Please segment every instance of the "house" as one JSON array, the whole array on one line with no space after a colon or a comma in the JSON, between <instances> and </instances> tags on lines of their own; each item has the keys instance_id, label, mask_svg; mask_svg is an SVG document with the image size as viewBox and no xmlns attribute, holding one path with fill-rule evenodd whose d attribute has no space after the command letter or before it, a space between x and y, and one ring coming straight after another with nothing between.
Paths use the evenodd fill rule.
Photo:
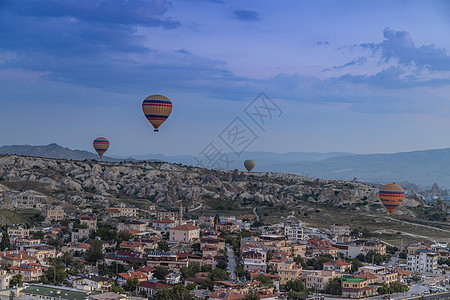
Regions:
<instances>
[{"instance_id":1,"label":"house","mask_svg":"<svg viewBox=\"0 0 450 300\"><path fill-rule=\"evenodd\" d=\"M29 238L29 229L26 229L24 226L20 225L16 225L12 226L9 226L7 230L8 234L11 238L17 237L22 238ZM1 248L0 250L2 250Z\"/></svg>"},{"instance_id":2,"label":"house","mask_svg":"<svg viewBox=\"0 0 450 300\"><path fill-rule=\"evenodd\" d=\"M40 243L38 244L30 244L21 246L21 249L25 250L27 254L33 257L37 260L41 262L45 261L49 261L48 260L56 257L56 251L52 246L45 244Z\"/></svg>"},{"instance_id":3,"label":"house","mask_svg":"<svg viewBox=\"0 0 450 300\"><path fill-rule=\"evenodd\" d=\"M148 276L145 274L141 272L138 271L130 272L131 271L124 273L119 273L118 276L119 279L118 280L119 284L121 285L130 279L136 279L140 282L146 281L148 280Z\"/></svg>"},{"instance_id":4,"label":"house","mask_svg":"<svg viewBox=\"0 0 450 300\"><path fill-rule=\"evenodd\" d=\"M368 285L375 284L377 281L378 277L376 275L369 273L363 273L357 274L355 273L354 277L357 278L363 278L367 280Z\"/></svg>"},{"instance_id":5,"label":"house","mask_svg":"<svg viewBox=\"0 0 450 300\"><path fill-rule=\"evenodd\" d=\"M235 291L231 289L220 289L209 295L209 300L240 300L245 299L245 295L241 293Z\"/></svg>"},{"instance_id":6,"label":"house","mask_svg":"<svg viewBox=\"0 0 450 300\"><path fill-rule=\"evenodd\" d=\"M350 270L352 265L351 263L342 261L343 260L331 260L333 261L323 263L323 270L332 270L338 272L344 273Z\"/></svg>"},{"instance_id":7,"label":"house","mask_svg":"<svg viewBox=\"0 0 450 300\"><path fill-rule=\"evenodd\" d=\"M14 266L27 264L34 263L36 262L36 258L31 256L24 250L16 250L12 251L1 251L0 254L1 267L5 269Z\"/></svg>"},{"instance_id":8,"label":"house","mask_svg":"<svg viewBox=\"0 0 450 300\"><path fill-rule=\"evenodd\" d=\"M354 298L358 299L376 295L377 293L378 286L369 286L367 279L363 278L358 278L347 276L342 276L342 296L348 298Z\"/></svg>"},{"instance_id":9,"label":"house","mask_svg":"<svg viewBox=\"0 0 450 300\"><path fill-rule=\"evenodd\" d=\"M130 250L134 250L139 252L143 252L146 248L146 243L142 242L130 241L123 241L119 246L119 248Z\"/></svg>"},{"instance_id":10,"label":"house","mask_svg":"<svg viewBox=\"0 0 450 300\"><path fill-rule=\"evenodd\" d=\"M131 230L144 231L146 230L146 223L134 220L129 220L131 221L120 222L118 223L117 230L118 232Z\"/></svg>"},{"instance_id":11,"label":"house","mask_svg":"<svg viewBox=\"0 0 450 300\"><path fill-rule=\"evenodd\" d=\"M338 252L338 248L328 245L318 245L312 247L312 252L314 256L318 256L322 254L326 254L336 257Z\"/></svg>"},{"instance_id":12,"label":"house","mask_svg":"<svg viewBox=\"0 0 450 300\"><path fill-rule=\"evenodd\" d=\"M90 231L95 230L96 230L97 226L97 220L96 216L92 215L81 215L80 218L80 224L86 226Z\"/></svg>"},{"instance_id":13,"label":"house","mask_svg":"<svg viewBox=\"0 0 450 300\"><path fill-rule=\"evenodd\" d=\"M199 222L202 226L203 225L211 227L214 227L215 218L212 216L203 216L203 215L199 217Z\"/></svg>"},{"instance_id":14,"label":"house","mask_svg":"<svg viewBox=\"0 0 450 300\"><path fill-rule=\"evenodd\" d=\"M157 220L152 221L153 227L158 230L165 231L169 231L169 229L175 226L175 221L167 217L165 217L165 218Z\"/></svg>"},{"instance_id":15,"label":"house","mask_svg":"<svg viewBox=\"0 0 450 300\"><path fill-rule=\"evenodd\" d=\"M420 249L416 250L414 254L407 254L407 263L406 270L423 273L438 273L437 264L438 258L438 254L430 250L426 249Z\"/></svg>"},{"instance_id":16,"label":"house","mask_svg":"<svg viewBox=\"0 0 450 300\"><path fill-rule=\"evenodd\" d=\"M137 286L137 291L138 293L145 292L145 293L149 298L153 296L153 295L157 289L172 288L172 286L158 282L142 281L144 282L140 282Z\"/></svg>"},{"instance_id":17,"label":"house","mask_svg":"<svg viewBox=\"0 0 450 300\"><path fill-rule=\"evenodd\" d=\"M108 253L105 257L105 262L108 266L114 262L115 262L119 264L126 265L132 263L137 263L141 264L146 262L146 258L142 258L142 254L141 252L133 251L117 251L114 253Z\"/></svg>"},{"instance_id":18,"label":"house","mask_svg":"<svg viewBox=\"0 0 450 300\"><path fill-rule=\"evenodd\" d=\"M200 228L196 226L193 226L189 224L184 224L171 228L169 232L170 234L169 241L174 242L188 243L192 243L200 239Z\"/></svg>"},{"instance_id":19,"label":"house","mask_svg":"<svg viewBox=\"0 0 450 300\"><path fill-rule=\"evenodd\" d=\"M349 225L340 223L336 223L332 225L331 226L331 230L330 230L333 235L337 237L338 236L343 236L347 235L348 237L350 234L350 229Z\"/></svg>"},{"instance_id":20,"label":"house","mask_svg":"<svg viewBox=\"0 0 450 300\"><path fill-rule=\"evenodd\" d=\"M285 224L284 229L284 233L287 239L294 242L303 241L305 237L303 227L302 228L301 224Z\"/></svg>"},{"instance_id":21,"label":"house","mask_svg":"<svg viewBox=\"0 0 450 300\"><path fill-rule=\"evenodd\" d=\"M19 194L14 197L14 199L13 206L18 208L31 209L41 209L46 198L46 196L38 194L34 191L26 191L24 192Z\"/></svg>"},{"instance_id":22,"label":"house","mask_svg":"<svg viewBox=\"0 0 450 300\"><path fill-rule=\"evenodd\" d=\"M300 278L302 269L303 268L295 263L296 262L290 261L285 261L277 264L277 269L280 280L280 284L284 284L288 282L289 281L294 281Z\"/></svg>"},{"instance_id":23,"label":"house","mask_svg":"<svg viewBox=\"0 0 450 300\"><path fill-rule=\"evenodd\" d=\"M73 254L74 253L78 252L83 253L87 251L91 246L90 244L79 242L69 242L67 245L62 247L61 251L64 252L69 252Z\"/></svg>"},{"instance_id":24,"label":"house","mask_svg":"<svg viewBox=\"0 0 450 300\"><path fill-rule=\"evenodd\" d=\"M84 241L87 239L89 239L89 234L90 230L86 228L74 228L72 229L71 240L73 242L79 242Z\"/></svg>"},{"instance_id":25,"label":"house","mask_svg":"<svg viewBox=\"0 0 450 300\"><path fill-rule=\"evenodd\" d=\"M127 207L124 203L120 203L119 207L111 207L107 209L106 210L110 218L117 218L124 217L128 218L130 217L132 218L137 217L137 211L138 211L137 207Z\"/></svg>"},{"instance_id":26,"label":"house","mask_svg":"<svg viewBox=\"0 0 450 300\"><path fill-rule=\"evenodd\" d=\"M209 236L200 239L200 244L201 248L205 247L206 246L213 246L218 250L225 250L225 239L215 236Z\"/></svg>"},{"instance_id":27,"label":"house","mask_svg":"<svg viewBox=\"0 0 450 300\"><path fill-rule=\"evenodd\" d=\"M244 269L245 271L249 271L257 269L260 269L266 271L266 266L267 268L266 261L267 254L264 250L260 249L257 249L259 250L255 250L247 251L242 253L242 258Z\"/></svg>"},{"instance_id":28,"label":"house","mask_svg":"<svg viewBox=\"0 0 450 300\"><path fill-rule=\"evenodd\" d=\"M215 229L222 232L232 233L239 232L239 225L235 224L234 222L228 221L220 221L222 222L218 222L215 226Z\"/></svg>"},{"instance_id":29,"label":"house","mask_svg":"<svg viewBox=\"0 0 450 300\"><path fill-rule=\"evenodd\" d=\"M85 291L79 290L72 288L56 286L51 285L33 284L29 284L22 289L19 293L18 298L31 299L61 300L80 300L89 299L90 295Z\"/></svg>"},{"instance_id":30,"label":"house","mask_svg":"<svg viewBox=\"0 0 450 300\"><path fill-rule=\"evenodd\" d=\"M189 284L195 284L197 285L204 281L206 281L208 277L200 276L196 276L198 277L190 277L186 278L184 282L184 286L187 286Z\"/></svg>"},{"instance_id":31,"label":"house","mask_svg":"<svg viewBox=\"0 0 450 300\"><path fill-rule=\"evenodd\" d=\"M101 292L108 291L112 284L112 280L110 278L101 276L91 276L87 277L84 277L77 279L74 280L74 287L80 290L93 291L99 291Z\"/></svg>"},{"instance_id":32,"label":"house","mask_svg":"<svg viewBox=\"0 0 450 300\"><path fill-rule=\"evenodd\" d=\"M179 218L179 210L167 210L162 208L157 211L157 219L161 219L168 218L174 221L177 221Z\"/></svg>"},{"instance_id":33,"label":"house","mask_svg":"<svg viewBox=\"0 0 450 300\"><path fill-rule=\"evenodd\" d=\"M0 290L4 290L9 288L10 286L10 282L14 274L9 273L8 274L6 270L0 270Z\"/></svg>"},{"instance_id":34,"label":"house","mask_svg":"<svg viewBox=\"0 0 450 300\"><path fill-rule=\"evenodd\" d=\"M330 280L337 277L341 277L341 274L337 274L334 270L319 270L321 271L316 271L310 272L306 275L305 276L305 284L306 288L310 289L321 290L325 289L326 285L328 284Z\"/></svg>"},{"instance_id":35,"label":"house","mask_svg":"<svg viewBox=\"0 0 450 300\"><path fill-rule=\"evenodd\" d=\"M8 268L9 271L15 275L21 275L24 282L28 282L37 281L39 280L43 273L43 268L41 264L35 263L27 263L29 264L24 264L13 266Z\"/></svg>"},{"instance_id":36,"label":"house","mask_svg":"<svg viewBox=\"0 0 450 300\"><path fill-rule=\"evenodd\" d=\"M64 210L62 206L53 206L55 207L51 207L46 210L45 211L45 222L49 223L52 221L60 221L64 219L65 219L66 215Z\"/></svg>"},{"instance_id":37,"label":"house","mask_svg":"<svg viewBox=\"0 0 450 300\"><path fill-rule=\"evenodd\" d=\"M177 273L172 273L167 276L166 277L166 283L171 285L175 285L180 283L181 281L181 275Z\"/></svg>"},{"instance_id":38,"label":"house","mask_svg":"<svg viewBox=\"0 0 450 300\"><path fill-rule=\"evenodd\" d=\"M181 268L188 267L189 263L188 259L179 257L175 254L170 252L162 252L154 251L148 253L146 264L147 266L156 267L161 266L166 268L170 271L175 272L180 272Z\"/></svg>"}]
</instances>

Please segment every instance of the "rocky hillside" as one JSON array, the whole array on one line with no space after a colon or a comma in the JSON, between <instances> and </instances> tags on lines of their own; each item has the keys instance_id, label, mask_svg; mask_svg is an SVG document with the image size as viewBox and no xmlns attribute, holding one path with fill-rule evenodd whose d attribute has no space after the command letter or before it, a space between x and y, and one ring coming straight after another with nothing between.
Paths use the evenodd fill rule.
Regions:
<instances>
[{"instance_id":1,"label":"rocky hillside","mask_svg":"<svg viewBox=\"0 0 450 300\"><path fill-rule=\"evenodd\" d=\"M193 207L202 203L207 205L211 199L224 200L250 204L265 203L281 203L307 202L328 203L334 205L339 205L347 203L372 203L378 201L375 188L362 183L336 180L319 180L295 175L276 173L245 173L234 171L211 170L167 163L145 162L115 162L77 161L58 159L51 159L10 155L1 155L0 160L0 179L6 185L17 187L27 184L33 186L39 186L40 191L58 198L72 202L91 195L101 196L107 198L123 198L148 199L160 204L169 205L179 200Z\"/></svg>"}]
</instances>

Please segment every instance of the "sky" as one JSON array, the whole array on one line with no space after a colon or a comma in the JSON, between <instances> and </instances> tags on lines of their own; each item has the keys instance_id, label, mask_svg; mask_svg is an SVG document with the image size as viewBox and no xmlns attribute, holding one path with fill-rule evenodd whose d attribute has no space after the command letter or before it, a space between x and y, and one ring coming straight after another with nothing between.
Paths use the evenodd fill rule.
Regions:
<instances>
[{"instance_id":1,"label":"sky","mask_svg":"<svg viewBox=\"0 0 450 300\"><path fill-rule=\"evenodd\" d=\"M142 0L124 1L66 0L0 0L0 145L24 144L39 145L54 143L67 147L92 151L92 140L103 135L111 141L107 155L122 156L153 153L195 155L218 149L223 152L259 151L286 152L320 152L385 153L450 147L450 2L429 0L417 1L300 1ZM162 94L171 99L174 109L157 134L142 113L142 99L153 94ZM230 134L234 129L236 134L246 129L246 135L239 137Z\"/></svg>"}]
</instances>

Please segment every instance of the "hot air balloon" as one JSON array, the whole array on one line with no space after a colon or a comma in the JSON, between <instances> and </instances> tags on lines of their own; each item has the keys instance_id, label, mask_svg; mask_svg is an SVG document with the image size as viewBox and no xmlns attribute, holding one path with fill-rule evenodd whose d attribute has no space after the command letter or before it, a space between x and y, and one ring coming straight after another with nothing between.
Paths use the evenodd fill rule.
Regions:
<instances>
[{"instance_id":1,"label":"hot air balloon","mask_svg":"<svg viewBox=\"0 0 450 300\"><path fill-rule=\"evenodd\" d=\"M405 194L403 189L400 185L393 183L391 184L387 184L382 187L379 191L379 197L381 201L390 214L393 214L402 202L404 198Z\"/></svg>"},{"instance_id":2,"label":"hot air balloon","mask_svg":"<svg viewBox=\"0 0 450 300\"><path fill-rule=\"evenodd\" d=\"M103 155L106 152L109 147L109 142L106 138L100 137L98 138L96 138L93 143L94 148L100 157L101 159Z\"/></svg>"},{"instance_id":3,"label":"hot air balloon","mask_svg":"<svg viewBox=\"0 0 450 300\"><path fill-rule=\"evenodd\" d=\"M166 97L161 95L153 95L146 97L142 104L142 108L145 115L148 120L153 126L155 132L159 132L158 127L168 118L172 110L172 104L170 100Z\"/></svg>"},{"instance_id":4,"label":"hot air balloon","mask_svg":"<svg viewBox=\"0 0 450 300\"><path fill-rule=\"evenodd\" d=\"M244 163L244 165L248 172L252 172L251 171L255 166L255 162L252 160L245 160Z\"/></svg>"}]
</instances>

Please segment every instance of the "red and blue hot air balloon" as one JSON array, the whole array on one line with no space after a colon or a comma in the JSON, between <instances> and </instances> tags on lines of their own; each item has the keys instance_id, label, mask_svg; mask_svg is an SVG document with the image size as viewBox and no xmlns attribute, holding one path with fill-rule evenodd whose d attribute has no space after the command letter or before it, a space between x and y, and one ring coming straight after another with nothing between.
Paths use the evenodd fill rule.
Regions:
<instances>
[{"instance_id":1,"label":"red and blue hot air balloon","mask_svg":"<svg viewBox=\"0 0 450 300\"><path fill-rule=\"evenodd\" d=\"M101 159L103 155L106 152L109 147L109 142L106 138L100 137L99 137L95 139L93 143L94 148L100 157Z\"/></svg>"},{"instance_id":2,"label":"red and blue hot air balloon","mask_svg":"<svg viewBox=\"0 0 450 300\"><path fill-rule=\"evenodd\" d=\"M168 118L171 113L172 109L172 103L167 97L160 95L153 95L146 97L142 104L142 108L145 115L148 120L153 126L155 132L158 132L161 124Z\"/></svg>"},{"instance_id":3,"label":"red and blue hot air balloon","mask_svg":"<svg viewBox=\"0 0 450 300\"><path fill-rule=\"evenodd\" d=\"M393 214L397 208L398 208L404 199L405 195L405 193L403 189L400 185L393 183L391 184L387 184L382 187L379 191L379 197L381 201L390 214Z\"/></svg>"}]
</instances>

